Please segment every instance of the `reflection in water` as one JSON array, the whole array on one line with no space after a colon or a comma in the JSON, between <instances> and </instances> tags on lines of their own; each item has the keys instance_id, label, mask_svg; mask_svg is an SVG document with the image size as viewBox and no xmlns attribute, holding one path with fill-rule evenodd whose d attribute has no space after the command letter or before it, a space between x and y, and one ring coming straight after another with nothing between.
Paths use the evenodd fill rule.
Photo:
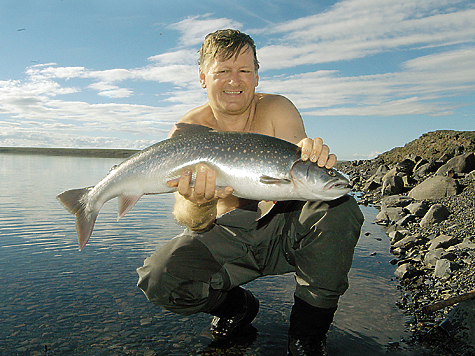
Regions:
<instances>
[{"instance_id":1,"label":"reflection in water","mask_svg":"<svg viewBox=\"0 0 475 356\"><path fill-rule=\"evenodd\" d=\"M214 354L209 331L209 316L199 315L188 317L178 316L162 310L151 304L136 286L136 268L142 265L143 259L172 237L181 232L171 217L172 195L146 196L120 221L116 222L117 208L114 199L103 207L88 245L79 253L73 217L56 201L55 196L66 189L85 187L97 183L118 160L68 157L56 157L0 154L0 268L2 275L0 314L2 325L0 332L0 354L51 355L181 355ZM348 291L342 300L329 336L329 346L334 355L406 355L402 350L388 351L387 345L403 336L403 316L394 305L396 298L387 240L379 228L371 223L375 214L375 209L363 208L367 221L363 229L368 235L363 234L358 245ZM294 284L293 275L266 277L247 285L261 301L261 310L254 324L258 331L256 342L227 350L230 355L285 355L288 319L293 299Z\"/></svg>"}]
</instances>

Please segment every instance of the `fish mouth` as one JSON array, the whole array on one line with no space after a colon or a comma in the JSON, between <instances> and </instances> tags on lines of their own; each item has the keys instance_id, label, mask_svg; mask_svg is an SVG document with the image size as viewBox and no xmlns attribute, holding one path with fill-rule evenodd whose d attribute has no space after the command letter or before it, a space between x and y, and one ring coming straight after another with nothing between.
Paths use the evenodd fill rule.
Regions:
<instances>
[{"instance_id":1,"label":"fish mouth","mask_svg":"<svg viewBox=\"0 0 475 356\"><path fill-rule=\"evenodd\" d=\"M324 189L327 190L332 190L338 189L336 190L348 189L348 183L340 180L338 179L334 180L332 180L328 182L324 185Z\"/></svg>"}]
</instances>

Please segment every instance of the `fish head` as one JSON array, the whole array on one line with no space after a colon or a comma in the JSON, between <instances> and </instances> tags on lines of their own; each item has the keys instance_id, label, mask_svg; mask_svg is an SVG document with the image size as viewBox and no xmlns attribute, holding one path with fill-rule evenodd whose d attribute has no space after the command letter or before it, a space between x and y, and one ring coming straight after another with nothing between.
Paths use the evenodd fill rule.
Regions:
<instances>
[{"instance_id":1,"label":"fish head","mask_svg":"<svg viewBox=\"0 0 475 356\"><path fill-rule=\"evenodd\" d=\"M293 166L291 170L292 174L292 180L299 196L306 200L324 200L326 201L336 199L350 192L349 184L349 180L341 173L334 169L328 169L324 167L319 167L316 163L309 161L304 161L298 160Z\"/></svg>"}]
</instances>

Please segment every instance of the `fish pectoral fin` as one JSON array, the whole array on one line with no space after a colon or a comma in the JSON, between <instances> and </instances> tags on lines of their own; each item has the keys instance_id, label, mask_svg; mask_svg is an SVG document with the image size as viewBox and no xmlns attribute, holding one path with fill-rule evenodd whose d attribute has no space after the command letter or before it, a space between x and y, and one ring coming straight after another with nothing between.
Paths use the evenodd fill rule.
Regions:
<instances>
[{"instance_id":1,"label":"fish pectoral fin","mask_svg":"<svg viewBox=\"0 0 475 356\"><path fill-rule=\"evenodd\" d=\"M176 179L167 180L166 183L168 187L172 188L176 188L178 185L180 178L174 178Z\"/></svg>"},{"instance_id":2,"label":"fish pectoral fin","mask_svg":"<svg viewBox=\"0 0 475 356\"><path fill-rule=\"evenodd\" d=\"M140 199L143 195L123 195L119 197L119 211L117 220L121 219L121 218L127 214Z\"/></svg>"},{"instance_id":3,"label":"fish pectoral fin","mask_svg":"<svg viewBox=\"0 0 475 356\"><path fill-rule=\"evenodd\" d=\"M291 182L291 180L289 179L285 179L267 176L268 175L261 175L259 179L261 183L266 184L290 184Z\"/></svg>"}]
</instances>

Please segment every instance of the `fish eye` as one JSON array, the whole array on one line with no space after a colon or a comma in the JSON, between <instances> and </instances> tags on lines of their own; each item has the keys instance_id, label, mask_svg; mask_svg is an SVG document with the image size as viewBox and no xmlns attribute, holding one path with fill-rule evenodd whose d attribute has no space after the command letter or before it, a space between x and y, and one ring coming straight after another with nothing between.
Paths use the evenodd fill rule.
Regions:
<instances>
[{"instance_id":1,"label":"fish eye","mask_svg":"<svg viewBox=\"0 0 475 356\"><path fill-rule=\"evenodd\" d=\"M328 174L332 177L336 176L336 175L335 171L331 170L328 170Z\"/></svg>"}]
</instances>

